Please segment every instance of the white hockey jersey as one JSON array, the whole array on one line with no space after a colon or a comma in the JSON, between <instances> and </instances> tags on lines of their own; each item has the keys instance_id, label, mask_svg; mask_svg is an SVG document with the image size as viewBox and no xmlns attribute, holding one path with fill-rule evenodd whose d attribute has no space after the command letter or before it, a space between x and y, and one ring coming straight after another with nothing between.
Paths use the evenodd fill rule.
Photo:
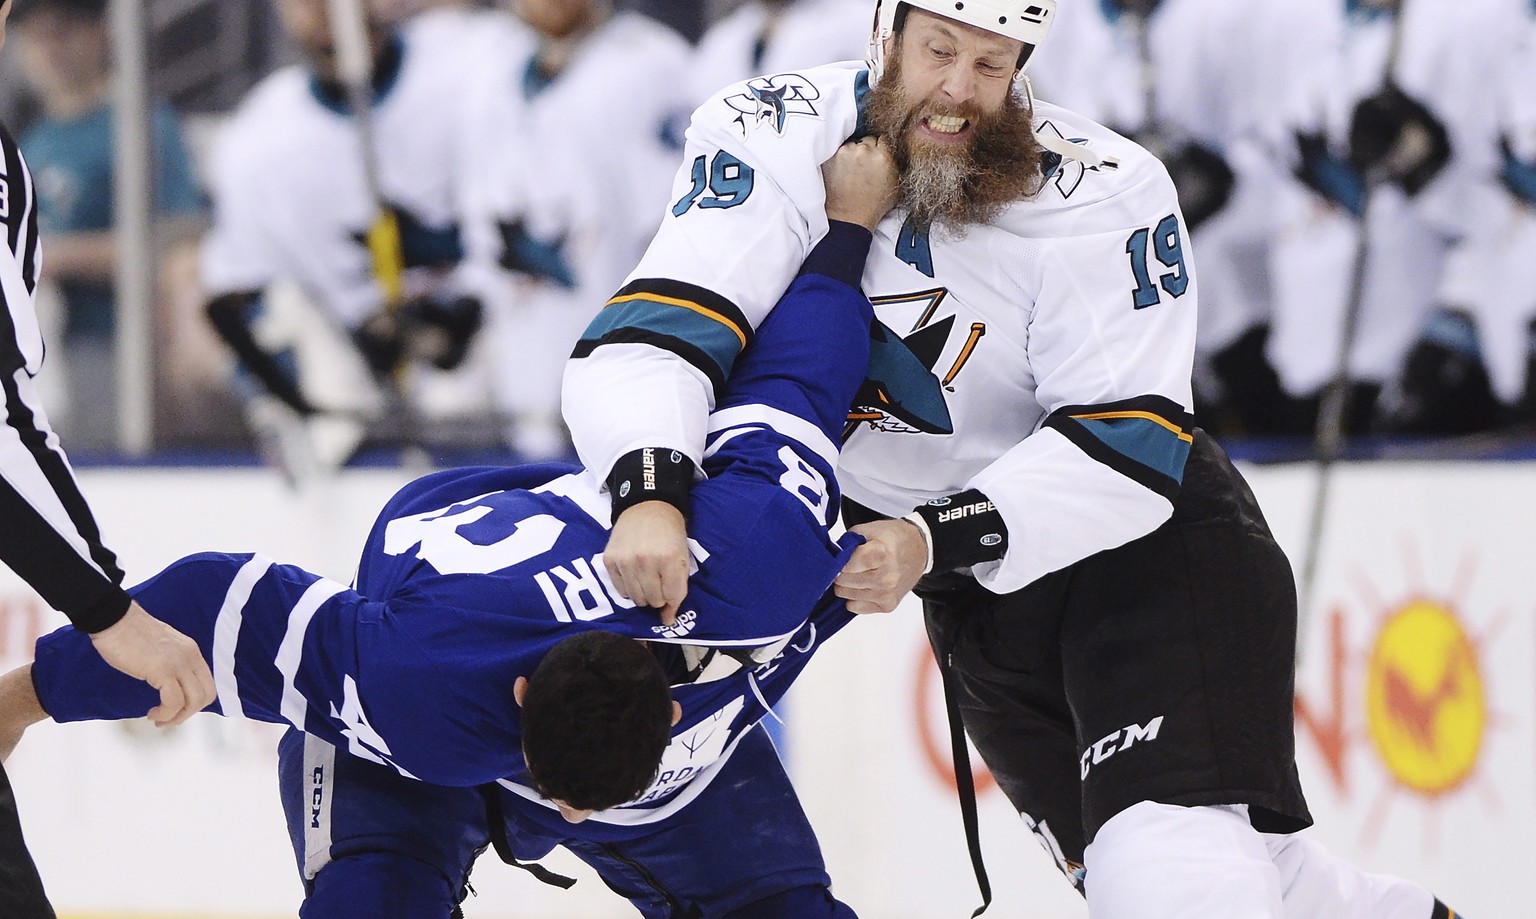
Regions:
<instances>
[{"instance_id":1,"label":"white hockey jersey","mask_svg":"<svg viewBox=\"0 0 1536 919\"><path fill-rule=\"evenodd\" d=\"M1357 101L1377 91L1389 78L1444 122L1452 141L1452 160L1439 178L1424 190L1416 208L1423 218L1451 236L1464 231L1469 219L1458 198L1465 194L1465 182L1493 162L1493 152L1486 142L1496 116L1492 93L1487 92L1496 60L1508 0L1461 0L1454 4L1415 1L1406 3L1399 14L1371 13L1355 0L1335 1L1333 22L1318 29L1323 40L1331 43L1335 61L1315 74L1311 84L1327 135L1340 140L1347 137L1350 118ZM1395 41L1398 55L1389 68L1388 57Z\"/></svg>"},{"instance_id":2,"label":"white hockey jersey","mask_svg":"<svg viewBox=\"0 0 1536 919\"><path fill-rule=\"evenodd\" d=\"M1529 192L1536 183L1536 102L1530 88L1536 85L1536 5L1527 0L1503 0L1507 24L1488 37L1495 45L1488 51L1498 78L1486 89L1497 107L1496 132L1487 139L1487 150L1499 157L1469 183L1465 211L1478 217L1450 254L1439 294L1442 305L1468 313L1475 321L1480 349L1493 393L1506 404L1516 403L1534 383L1527 378L1532 326L1536 323L1536 213L1528 197L1514 193L1511 183Z\"/></svg>"},{"instance_id":3,"label":"white hockey jersey","mask_svg":"<svg viewBox=\"0 0 1536 919\"><path fill-rule=\"evenodd\" d=\"M1297 130L1322 132L1340 157L1347 153L1349 126L1356 104L1391 81L1429 109L1446 126L1452 149L1451 160L1435 179L1411 199L1391 184L1373 193L1365 224L1370 243L1356 335L1348 361L1351 378L1384 383L1394 379L1435 300L1450 242L1486 217L1468 209L1469 185L1492 165L1493 149L1489 139L1495 109L1489 92L1492 39L1498 30L1500 0L1460 0L1456 3L1407 2L1399 15L1352 0L1297 0L1294 15L1304 17L1314 45L1324 50L1290 84L1298 93L1287 107L1295 114ZM1314 392L1335 375L1356 252L1355 222L1345 212L1297 212L1282 230L1272 271L1277 294L1276 321L1269 351L1286 387L1296 394Z\"/></svg>"},{"instance_id":4,"label":"white hockey jersey","mask_svg":"<svg viewBox=\"0 0 1536 919\"><path fill-rule=\"evenodd\" d=\"M963 236L913 229L899 208L879 226L863 282L883 326L864 391L856 403L838 475L848 497L884 514L903 514L925 501L975 487L994 501L1010 528L1010 549L1003 561L976 567L980 582L1000 593L1151 531L1169 516L1192 437L1190 378L1196 326L1196 282L1173 186L1161 164L1132 143L1073 113L1040 103L1035 129L1119 161L1117 166L1054 157L1042 192ZM820 167L860 126L867 74L862 64L849 62L735 84L696 111L668 217L628 284L596 319L567 368L564 407L579 453L590 468L608 470L619 456L643 446L668 446L698 458L713 393L827 225Z\"/></svg>"},{"instance_id":5,"label":"white hockey jersey","mask_svg":"<svg viewBox=\"0 0 1536 919\"><path fill-rule=\"evenodd\" d=\"M1288 138L1283 111L1275 104L1276 88L1291 80L1306 34L1287 40L1275 0L1159 0L1144 21L1112 0L1062 3L1050 36L1031 63L1030 74L1040 96L1120 131L1130 132L1157 153L1194 142L1221 156L1235 176L1234 189L1224 208L1193 231L1202 256L1201 349L1219 352L1253 324L1265 321L1271 308L1262 263L1276 228L1277 197L1283 187L1282 165L1273 151Z\"/></svg>"},{"instance_id":6,"label":"white hockey jersey","mask_svg":"<svg viewBox=\"0 0 1536 919\"><path fill-rule=\"evenodd\" d=\"M1248 4L1235 4L1227 0L1160 0L1146 20L1144 49L1137 19L1109 0L1063 4L1050 36L1031 63L1030 74L1042 96L1122 131L1139 132L1162 128L1218 148L1247 122L1264 116L1266 109L1251 105L1261 92L1257 84L1263 75L1250 52L1261 50L1240 25L1252 12Z\"/></svg>"},{"instance_id":7,"label":"white hockey jersey","mask_svg":"<svg viewBox=\"0 0 1536 919\"><path fill-rule=\"evenodd\" d=\"M263 289L279 279L296 283L342 325L353 329L383 305L385 295L364 239L379 215L365 180L360 135L342 100L329 97L306 70L293 66L270 75L251 92L219 136L209 169L215 221L203 247L202 278L209 296ZM378 94L373 112L379 184L384 203L400 215L410 290L439 282L445 270L463 259L456 210L453 111L467 78L463 29L448 28L436 17L421 17L400 32L398 69Z\"/></svg>"},{"instance_id":8,"label":"white hockey jersey","mask_svg":"<svg viewBox=\"0 0 1536 919\"><path fill-rule=\"evenodd\" d=\"M677 106L689 48L674 31L639 13L618 12L584 40L564 70L551 79L537 71L534 42L508 42L496 63L469 90L461 114L462 182L460 203L475 286L489 293L505 325L502 335L519 357L499 367L500 402L522 417L558 418L561 367L583 329L642 254L659 221L677 152L664 133Z\"/></svg>"}]
</instances>

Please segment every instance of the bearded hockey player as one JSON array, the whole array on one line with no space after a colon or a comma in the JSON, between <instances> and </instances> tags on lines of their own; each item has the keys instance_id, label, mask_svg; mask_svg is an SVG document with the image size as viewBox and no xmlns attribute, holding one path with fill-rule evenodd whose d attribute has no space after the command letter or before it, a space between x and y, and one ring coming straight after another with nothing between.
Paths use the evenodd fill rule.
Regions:
<instances>
[{"instance_id":1,"label":"bearded hockey player","mask_svg":"<svg viewBox=\"0 0 1536 919\"><path fill-rule=\"evenodd\" d=\"M644 447L702 461L708 413L750 334L827 229L816 168L848 137L874 133L891 146L901 173L902 203L879 225L862 284L875 303L877 336L865 385L855 400L839 469L847 519L864 539L835 585L854 612L888 612L915 586L967 731L1000 785L1100 919L1207 916L1372 915L1424 919L1446 913L1427 891L1396 879L1365 876L1296 833L1311 823L1294 765L1293 681L1296 611L1292 573L1244 482L1217 445L1189 421L1198 284L1174 187L1162 165L1139 146L1076 114L1031 98L1021 77L1057 13L1052 0L887 0L878 5L872 57L728 86L695 113L670 215L627 285L599 316L567 367L565 415L589 469L626 469ZM665 609L686 589L686 513L660 499L629 507L617 521L605 561L631 596Z\"/></svg>"}]
</instances>

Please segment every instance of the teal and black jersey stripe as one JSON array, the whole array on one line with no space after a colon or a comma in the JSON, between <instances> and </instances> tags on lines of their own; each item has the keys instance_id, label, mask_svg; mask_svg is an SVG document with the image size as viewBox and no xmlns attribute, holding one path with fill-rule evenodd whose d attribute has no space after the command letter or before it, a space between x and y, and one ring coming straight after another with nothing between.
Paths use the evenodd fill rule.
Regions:
<instances>
[{"instance_id":1,"label":"teal and black jersey stripe","mask_svg":"<svg viewBox=\"0 0 1536 919\"><path fill-rule=\"evenodd\" d=\"M1452 910L1436 898L1432 910L1431 919L1460 919L1459 914Z\"/></svg>"},{"instance_id":2,"label":"teal and black jersey stripe","mask_svg":"<svg viewBox=\"0 0 1536 919\"><path fill-rule=\"evenodd\" d=\"M857 75L855 83L855 96L858 118L854 132L848 141L855 141L860 140L869 135L869 128L867 116L868 98L871 91L868 70L863 70Z\"/></svg>"},{"instance_id":3,"label":"teal and black jersey stripe","mask_svg":"<svg viewBox=\"0 0 1536 919\"><path fill-rule=\"evenodd\" d=\"M640 279L628 285L614 296L589 326L573 352L573 359L585 358L601 345L619 343L645 343L674 353L709 377L718 395L739 354L752 343L756 333L739 308L730 301L706 289L678 281L663 279Z\"/></svg>"},{"instance_id":4,"label":"teal and black jersey stripe","mask_svg":"<svg viewBox=\"0 0 1536 919\"><path fill-rule=\"evenodd\" d=\"M1053 413L1044 424L1059 431L1092 458L1172 501L1176 498L1182 483L1183 473L1193 440L1193 416L1180 405L1162 396L1142 396L1127 400L1090 406L1067 406Z\"/></svg>"}]
</instances>

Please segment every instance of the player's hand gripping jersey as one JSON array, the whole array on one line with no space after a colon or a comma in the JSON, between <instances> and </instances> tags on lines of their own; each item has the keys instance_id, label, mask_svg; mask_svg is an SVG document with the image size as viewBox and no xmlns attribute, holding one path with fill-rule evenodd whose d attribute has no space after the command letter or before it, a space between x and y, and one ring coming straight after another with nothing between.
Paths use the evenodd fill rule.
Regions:
<instances>
[{"instance_id":1,"label":"player's hand gripping jersey","mask_svg":"<svg viewBox=\"0 0 1536 919\"><path fill-rule=\"evenodd\" d=\"M858 385L869 340L870 307L857 290L815 274L796 281L796 300L763 329L763 354L743 356L727 398L713 416L702 468L710 478L692 488L696 571L674 627L660 627L655 609L634 607L611 587L602 560L611 508L589 473L564 466L452 470L407 485L384 509L368 538L355 590L260 556L209 553L188 557L135 589L135 595L197 640L214 666L221 713L292 725L355 755L427 782L458 787L499 782L528 817L568 831L558 812L527 785L513 681L530 674L551 646L581 629L601 629L648 640L667 670L683 713L654 785L634 803L594 815L597 824L626 825L654 822L684 806L709 783L743 736L787 689L817 646L852 618L827 591L858 538L831 539L839 501L833 473L845 405ZM40 640L34 674L40 702L56 721L138 717L155 701L148 687L104 667L81 634L65 628Z\"/></svg>"},{"instance_id":2,"label":"player's hand gripping jersey","mask_svg":"<svg viewBox=\"0 0 1536 919\"><path fill-rule=\"evenodd\" d=\"M1192 439L1190 384L1198 292L1174 189L1163 167L1141 148L1080 116L1037 102L1036 134L1062 151L1085 145L1080 158L1051 155L1042 191L961 236L913 227L900 207L880 224L862 282L880 320L867 381L856 400L839 472L847 496L885 515L903 515L921 503L975 487L993 501L1009 527L1009 550L1003 559L976 567L981 582L1000 593L1151 531L1169 516ZM564 407L579 452L589 469L606 470L631 449L663 445L699 457L705 440L703 425L720 385L805 256L827 230L819 168L846 138L860 133L867 72L849 62L729 86L695 112L669 215L640 265L590 328L566 371Z\"/></svg>"}]
</instances>

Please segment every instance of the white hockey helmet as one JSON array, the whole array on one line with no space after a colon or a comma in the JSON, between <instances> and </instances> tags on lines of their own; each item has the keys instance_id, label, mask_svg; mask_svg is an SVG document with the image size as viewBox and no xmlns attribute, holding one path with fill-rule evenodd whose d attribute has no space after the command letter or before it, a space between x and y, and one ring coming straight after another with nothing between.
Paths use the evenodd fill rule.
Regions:
<instances>
[{"instance_id":1,"label":"white hockey helmet","mask_svg":"<svg viewBox=\"0 0 1536 919\"><path fill-rule=\"evenodd\" d=\"M884 70L885 43L894 35L899 14L903 8L921 9L985 31L1023 42L1025 47L1015 78L1021 78L1035 50L1045 39L1056 17L1057 0L876 0L875 23L869 50L870 77L873 84Z\"/></svg>"}]
</instances>

